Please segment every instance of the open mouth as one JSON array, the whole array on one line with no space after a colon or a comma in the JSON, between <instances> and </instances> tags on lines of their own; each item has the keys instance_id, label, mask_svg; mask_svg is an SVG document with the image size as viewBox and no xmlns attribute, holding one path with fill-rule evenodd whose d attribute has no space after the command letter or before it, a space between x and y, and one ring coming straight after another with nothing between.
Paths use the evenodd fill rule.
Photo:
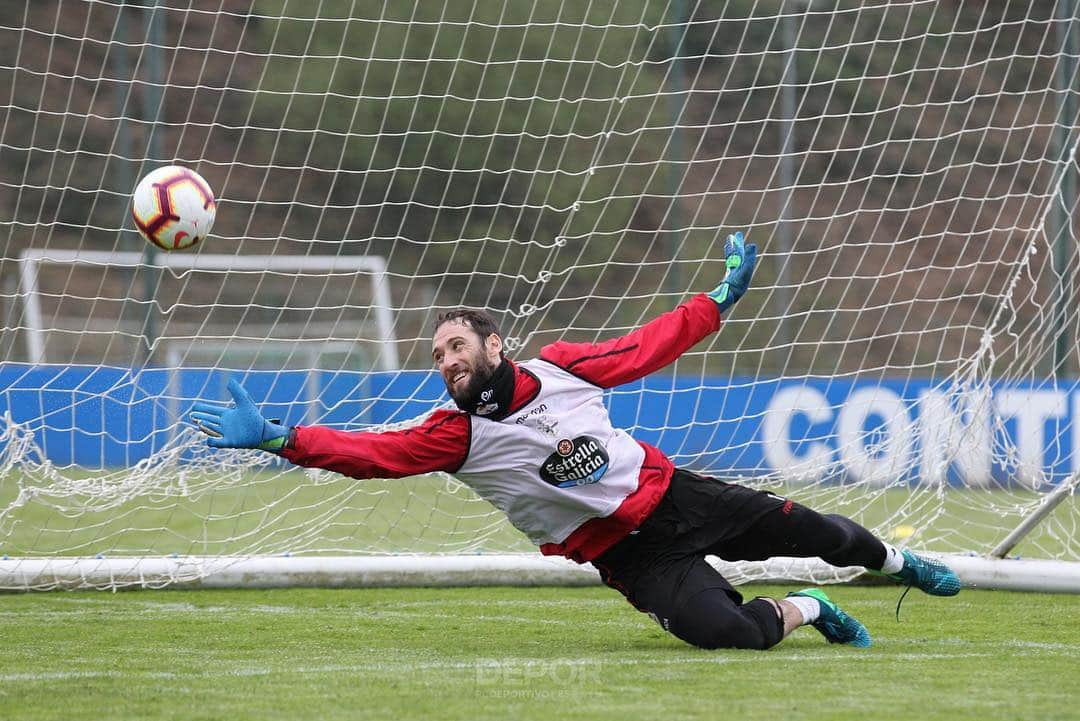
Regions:
<instances>
[{"instance_id":1,"label":"open mouth","mask_svg":"<svg viewBox=\"0 0 1080 721\"><path fill-rule=\"evenodd\" d=\"M459 371L452 375L450 379L450 384L453 386L457 386L461 382L468 378L468 371Z\"/></svg>"}]
</instances>

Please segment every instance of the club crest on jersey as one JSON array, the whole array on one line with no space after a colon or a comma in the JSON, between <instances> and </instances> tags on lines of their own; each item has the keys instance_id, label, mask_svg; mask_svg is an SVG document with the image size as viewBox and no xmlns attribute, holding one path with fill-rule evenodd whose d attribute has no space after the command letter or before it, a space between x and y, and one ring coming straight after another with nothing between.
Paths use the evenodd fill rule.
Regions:
<instances>
[{"instance_id":1,"label":"club crest on jersey","mask_svg":"<svg viewBox=\"0 0 1080 721\"><path fill-rule=\"evenodd\" d=\"M543 415L536 418L536 428L548 436L555 436L557 431L559 421L556 419L551 419Z\"/></svg>"},{"instance_id":2,"label":"club crest on jersey","mask_svg":"<svg viewBox=\"0 0 1080 721\"><path fill-rule=\"evenodd\" d=\"M567 488L592 484L598 482L607 471L609 464L609 455L600 441L591 436L583 435L572 439L564 438L557 441L555 451L541 464L540 475L545 482L560 488Z\"/></svg>"}]
</instances>

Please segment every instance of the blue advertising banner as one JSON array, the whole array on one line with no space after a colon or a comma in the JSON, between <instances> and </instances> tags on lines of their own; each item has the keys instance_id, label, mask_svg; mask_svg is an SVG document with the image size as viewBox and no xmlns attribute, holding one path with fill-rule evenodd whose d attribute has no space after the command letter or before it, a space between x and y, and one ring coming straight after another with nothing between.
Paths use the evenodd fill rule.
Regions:
<instances>
[{"instance_id":1,"label":"blue advertising banner","mask_svg":"<svg viewBox=\"0 0 1080 721\"><path fill-rule=\"evenodd\" d=\"M792 481L858 481L882 485L900 482L1035 485L1059 480L1080 469L1080 387L998 382L967 389L920 379L893 380L838 378L717 378L653 377L609 391L607 398L612 422L640 440L659 446L680 465L721 476L768 475ZM226 401L229 373L212 369L142 369L4 364L0 366L0 414L32 431L45 459L62 466L119 467L135 464L173 439L195 399ZM431 411L447 400L442 382L432 370L372 373L313 371L251 371L238 375L266 415L293 425L316 423L357 430L375 424L403 422Z\"/></svg>"}]
</instances>

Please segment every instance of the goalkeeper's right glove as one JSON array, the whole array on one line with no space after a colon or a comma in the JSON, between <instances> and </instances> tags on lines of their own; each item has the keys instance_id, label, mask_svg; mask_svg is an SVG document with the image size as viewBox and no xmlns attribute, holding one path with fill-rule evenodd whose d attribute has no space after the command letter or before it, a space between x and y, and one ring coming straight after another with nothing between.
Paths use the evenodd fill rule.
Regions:
<instances>
[{"instance_id":1,"label":"goalkeeper's right glove","mask_svg":"<svg viewBox=\"0 0 1080 721\"><path fill-rule=\"evenodd\" d=\"M726 266L727 272L722 282L712 291L708 294L717 304L722 315L747 292L752 277L756 262L757 246L753 244L744 244L744 237L742 231L728 236L725 245Z\"/></svg>"},{"instance_id":2,"label":"goalkeeper's right glove","mask_svg":"<svg viewBox=\"0 0 1080 721\"><path fill-rule=\"evenodd\" d=\"M289 429L277 422L265 419L260 413L249 395L234 378L228 382L228 389L234 400L233 408L202 402L194 403L190 416L195 425L208 436L207 445L216 448L256 448L278 453L284 446L289 436Z\"/></svg>"}]
</instances>

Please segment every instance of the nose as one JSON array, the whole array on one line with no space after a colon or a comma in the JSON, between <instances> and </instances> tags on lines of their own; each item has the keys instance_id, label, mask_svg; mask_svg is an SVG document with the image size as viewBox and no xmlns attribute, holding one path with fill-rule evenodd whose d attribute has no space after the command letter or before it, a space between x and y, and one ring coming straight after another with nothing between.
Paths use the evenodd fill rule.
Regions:
<instances>
[{"instance_id":1,"label":"nose","mask_svg":"<svg viewBox=\"0 0 1080 721\"><path fill-rule=\"evenodd\" d=\"M441 358L439 362L439 369L445 374L455 372L458 366L458 358L448 353Z\"/></svg>"}]
</instances>

